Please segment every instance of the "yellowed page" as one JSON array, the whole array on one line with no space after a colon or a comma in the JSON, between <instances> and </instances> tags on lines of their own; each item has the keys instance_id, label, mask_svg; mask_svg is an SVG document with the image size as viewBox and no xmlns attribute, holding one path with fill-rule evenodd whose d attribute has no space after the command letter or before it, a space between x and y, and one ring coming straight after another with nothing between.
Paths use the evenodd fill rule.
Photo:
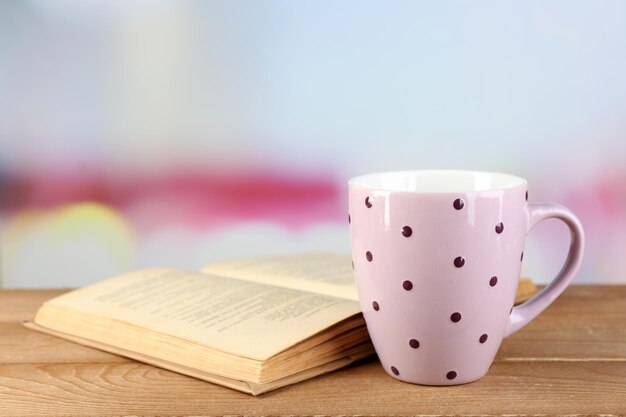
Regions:
<instances>
[{"instance_id":1,"label":"yellowed page","mask_svg":"<svg viewBox=\"0 0 626 417\"><path fill-rule=\"evenodd\" d=\"M195 272L163 269L150 269L128 273L63 295L48 301L59 307L69 308L128 323L209 346L215 349L253 359L264 360L338 322L360 311L358 303L340 298Z\"/></svg>"},{"instance_id":2,"label":"yellowed page","mask_svg":"<svg viewBox=\"0 0 626 417\"><path fill-rule=\"evenodd\" d=\"M325 252L312 252L307 253L243 259L222 262L209 265L202 269L202 272L238 278L243 280L273 285L353 300L358 300L358 295L351 263L350 255Z\"/></svg>"}]
</instances>

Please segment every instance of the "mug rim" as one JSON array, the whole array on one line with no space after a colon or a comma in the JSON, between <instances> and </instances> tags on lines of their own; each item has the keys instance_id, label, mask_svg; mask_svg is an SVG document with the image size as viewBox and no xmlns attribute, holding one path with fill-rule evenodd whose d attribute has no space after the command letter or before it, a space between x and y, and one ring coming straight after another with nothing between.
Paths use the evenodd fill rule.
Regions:
<instances>
[{"instance_id":1,"label":"mug rim","mask_svg":"<svg viewBox=\"0 0 626 417\"><path fill-rule=\"evenodd\" d=\"M475 170L459 170L437 169L435 170L410 170L388 171L375 172L357 176L348 180L348 184L349 188L356 187L374 191L383 191L403 193L432 193L436 194L457 193L467 193L509 190L522 187L526 188L527 184L527 180L521 177L507 173ZM430 184L422 189L418 189L417 185L413 184L415 189L410 189L409 185L405 183L404 186L389 186L389 180L386 185L381 184L384 176L391 177L396 176L396 182L400 178L407 178L421 176L444 176L446 175L450 177L455 176L458 178L462 177L469 179L468 177L483 178L483 182L474 182L474 187L452 186L448 185L439 189L435 186ZM495 181L486 181L486 179L493 180ZM377 180L380 184L375 184ZM492 186L492 182L496 183Z\"/></svg>"}]
</instances>

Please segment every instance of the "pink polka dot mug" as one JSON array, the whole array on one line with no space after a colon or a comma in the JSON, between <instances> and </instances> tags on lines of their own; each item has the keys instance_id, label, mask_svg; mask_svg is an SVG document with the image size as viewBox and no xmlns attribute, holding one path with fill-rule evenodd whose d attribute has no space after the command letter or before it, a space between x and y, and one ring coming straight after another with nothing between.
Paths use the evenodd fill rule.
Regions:
<instances>
[{"instance_id":1,"label":"pink polka dot mug","mask_svg":"<svg viewBox=\"0 0 626 417\"><path fill-rule=\"evenodd\" d=\"M466 171L405 171L370 174L349 180L349 213L353 261L361 305L369 333L384 369L391 376L407 382L429 385L451 385L472 382L485 375L493 361L502 340L524 326L553 302L569 284L580 266L584 245L584 234L579 220L567 208L551 203L528 203L527 180L508 174ZM513 307L522 263L525 238L534 225L547 218L556 218L565 222L572 235L568 257L559 274L544 290L520 306Z\"/></svg>"}]
</instances>

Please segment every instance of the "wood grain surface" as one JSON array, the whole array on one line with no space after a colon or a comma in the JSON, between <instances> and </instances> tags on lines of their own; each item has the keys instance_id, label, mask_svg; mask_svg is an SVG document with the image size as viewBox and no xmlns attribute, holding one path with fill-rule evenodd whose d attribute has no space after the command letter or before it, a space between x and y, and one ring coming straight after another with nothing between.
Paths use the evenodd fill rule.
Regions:
<instances>
[{"instance_id":1,"label":"wood grain surface","mask_svg":"<svg viewBox=\"0 0 626 417\"><path fill-rule=\"evenodd\" d=\"M25 291L3 290L0 294L0 416L29 416L216 415L600 415L626 415L626 286L576 286L571 288L546 311L526 327L504 341L495 362L487 376L475 383L452 387L426 387L399 382L386 375L375 358L339 371L256 397L71 343L26 329L20 325L22 320L31 319L41 302L63 292L58 290Z\"/></svg>"}]
</instances>

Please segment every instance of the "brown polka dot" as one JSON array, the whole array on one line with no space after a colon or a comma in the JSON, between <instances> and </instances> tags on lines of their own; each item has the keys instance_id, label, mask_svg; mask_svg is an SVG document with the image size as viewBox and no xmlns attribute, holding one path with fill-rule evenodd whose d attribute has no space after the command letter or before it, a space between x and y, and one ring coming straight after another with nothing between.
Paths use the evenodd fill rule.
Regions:
<instances>
[{"instance_id":1,"label":"brown polka dot","mask_svg":"<svg viewBox=\"0 0 626 417\"><path fill-rule=\"evenodd\" d=\"M410 339L409 342L409 346L414 349L415 349L419 348L420 344L418 340L414 339Z\"/></svg>"},{"instance_id":2,"label":"brown polka dot","mask_svg":"<svg viewBox=\"0 0 626 417\"><path fill-rule=\"evenodd\" d=\"M486 334L482 334L479 339L479 342L482 344L486 342L488 338L488 335Z\"/></svg>"},{"instance_id":3,"label":"brown polka dot","mask_svg":"<svg viewBox=\"0 0 626 417\"><path fill-rule=\"evenodd\" d=\"M375 301L373 301L372 304L372 306L375 311L379 311L380 308L378 303Z\"/></svg>"},{"instance_id":4,"label":"brown polka dot","mask_svg":"<svg viewBox=\"0 0 626 417\"><path fill-rule=\"evenodd\" d=\"M447 379L452 380L456 378L457 377L457 373L454 371L449 371L446 375Z\"/></svg>"},{"instance_id":5,"label":"brown polka dot","mask_svg":"<svg viewBox=\"0 0 626 417\"><path fill-rule=\"evenodd\" d=\"M454 312L450 317L451 321L455 323L460 321L462 317L462 315L458 312Z\"/></svg>"},{"instance_id":6,"label":"brown polka dot","mask_svg":"<svg viewBox=\"0 0 626 417\"><path fill-rule=\"evenodd\" d=\"M412 228L408 226L404 226L402 229L402 235L405 237L410 237L412 234Z\"/></svg>"},{"instance_id":7,"label":"brown polka dot","mask_svg":"<svg viewBox=\"0 0 626 417\"><path fill-rule=\"evenodd\" d=\"M367 261L371 262L373 260L373 256L371 252L369 251L366 252L366 257Z\"/></svg>"},{"instance_id":8,"label":"brown polka dot","mask_svg":"<svg viewBox=\"0 0 626 417\"><path fill-rule=\"evenodd\" d=\"M498 280L497 276L494 276L490 278L489 284L492 288L493 287L497 284Z\"/></svg>"},{"instance_id":9,"label":"brown polka dot","mask_svg":"<svg viewBox=\"0 0 626 417\"><path fill-rule=\"evenodd\" d=\"M453 203L453 207L457 210L461 210L464 206L464 200L459 198L460 199L456 199Z\"/></svg>"},{"instance_id":10,"label":"brown polka dot","mask_svg":"<svg viewBox=\"0 0 626 417\"><path fill-rule=\"evenodd\" d=\"M413 285L411 281L407 280L405 280L402 285L405 290L410 291L413 287Z\"/></svg>"},{"instance_id":11,"label":"brown polka dot","mask_svg":"<svg viewBox=\"0 0 626 417\"><path fill-rule=\"evenodd\" d=\"M371 208L373 204L373 200L372 197L368 196L365 200L365 204L367 208Z\"/></svg>"},{"instance_id":12,"label":"brown polka dot","mask_svg":"<svg viewBox=\"0 0 626 417\"><path fill-rule=\"evenodd\" d=\"M526 202L528 199L528 191L526 191L525 196Z\"/></svg>"},{"instance_id":13,"label":"brown polka dot","mask_svg":"<svg viewBox=\"0 0 626 417\"><path fill-rule=\"evenodd\" d=\"M349 224L351 224L351 217L349 213L348 220L349 220Z\"/></svg>"},{"instance_id":14,"label":"brown polka dot","mask_svg":"<svg viewBox=\"0 0 626 417\"><path fill-rule=\"evenodd\" d=\"M465 263L465 259L461 256L454 258L454 266L458 268L459 268L463 267Z\"/></svg>"},{"instance_id":15,"label":"brown polka dot","mask_svg":"<svg viewBox=\"0 0 626 417\"><path fill-rule=\"evenodd\" d=\"M397 368L393 366L391 366L391 370L394 375L398 376L399 374L399 372Z\"/></svg>"},{"instance_id":16,"label":"brown polka dot","mask_svg":"<svg viewBox=\"0 0 626 417\"><path fill-rule=\"evenodd\" d=\"M520 261L523 261L524 253L522 252L520 257Z\"/></svg>"},{"instance_id":17,"label":"brown polka dot","mask_svg":"<svg viewBox=\"0 0 626 417\"><path fill-rule=\"evenodd\" d=\"M504 228L504 227L503 223L499 222L495 227L495 230L497 234L501 234L503 232Z\"/></svg>"}]
</instances>

